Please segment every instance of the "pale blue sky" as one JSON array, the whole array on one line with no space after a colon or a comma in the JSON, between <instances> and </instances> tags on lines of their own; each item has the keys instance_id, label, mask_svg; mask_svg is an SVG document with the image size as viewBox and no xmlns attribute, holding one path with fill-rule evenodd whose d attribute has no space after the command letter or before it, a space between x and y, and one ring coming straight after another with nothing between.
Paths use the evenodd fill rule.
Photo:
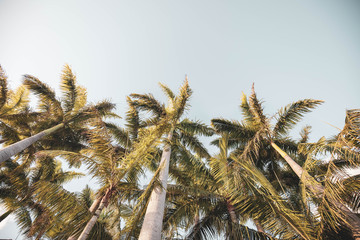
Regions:
<instances>
[{"instance_id":1,"label":"pale blue sky","mask_svg":"<svg viewBox=\"0 0 360 240\"><path fill-rule=\"evenodd\" d=\"M125 98L131 92L141 93L150 92L157 97L162 98L157 82L165 83L173 89L177 89L187 73L194 92L188 117L201 120L207 123L214 117L240 119L239 103L242 90L248 95L253 81L259 97L265 101L265 112L271 114L285 104L304 98L313 98L325 100L324 104L304 119L300 126L313 125L313 140L336 133L336 129L326 124L328 122L340 128L343 126L345 109L359 108L360 72L360 2L356 0L301 0L295 1L285 0L221 1L208 0L204 1L186 0L151 1L147 0L115 1L104 0L100 1L28 1L0 0L0 62L9 77L11 86L19 84L22 74L32 74L57 89L62 65L69 63L78 77L78 82L88 89L88 97L92 101L108 98L118 104L118 113L123 116L126 109ZM9 237L12 230L1 228L0 238Z\"/></svg>"}]
</instances>

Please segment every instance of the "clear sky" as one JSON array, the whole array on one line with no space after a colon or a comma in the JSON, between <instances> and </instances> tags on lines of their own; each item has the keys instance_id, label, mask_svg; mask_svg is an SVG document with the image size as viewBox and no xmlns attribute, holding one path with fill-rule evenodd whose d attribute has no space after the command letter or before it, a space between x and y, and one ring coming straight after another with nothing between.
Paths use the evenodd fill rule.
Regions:
<instances>
[{"instance_id":1,"label":"clear sky","mask_svg":"<svg viewBox=\"0 0 360 240\"><path fill-rule=\"evenodd\" d=\"M57 89L63 64L68 63L77 75L78 82L88 89L88 97L92 102L106 98L118 104L118 114L124 116L126 109L126 96L131 93L152 93L157 97L162 98L157 82L163 82L173 89L178 88L187 74L194 92L188 117L209 123L211 118L220 117L241 120L239 108L241 92L249 94L253 81L259 98L265 100L265 112L271 115L282 106L299 99L308 98L323 99L325 103L306 117L300 126L313 125L312 138L313 142L320 137L333 135L338 131L326 122L342 128L346 109L359 108L360 96L360 0L299 0L295 1L283 0L238 0L234 1L218 0L163 0L95 1L85 0L39 1L0 0L0 63L8 75L11 86L18 86L23 74L32 74ZM0 224L0 237L16 238L16 231L8 224Z\"/></svg>"}]
</instances>

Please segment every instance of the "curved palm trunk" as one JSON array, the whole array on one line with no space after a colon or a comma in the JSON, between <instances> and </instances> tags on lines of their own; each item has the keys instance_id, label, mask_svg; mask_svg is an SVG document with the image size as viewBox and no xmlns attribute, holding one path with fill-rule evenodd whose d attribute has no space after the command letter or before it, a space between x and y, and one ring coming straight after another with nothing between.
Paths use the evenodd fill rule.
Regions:
<instances>
[{"instance_id":1,"label":"curved palm trunk","mask_svg":"<svg viewBox=\"0 0 360 240\"><path fill-rule=\"evenodd\" d=\"M99 205L99 206L92 217L89 221L80 235L78 239L79 240L86 240L88 237L93 227L97 221L103 209L107 206L112 192L110 188L109 188L106 193L103 197Z\"/></svg>"},{"instance_id":2,"label":"curved palm trunk","mask_svg":"<svg viewBox=\"0 0 360 240\"><path fill-rule=\"evenodd\" d=\"M43 137L51 134L64 126L63 122L53 127L36 134L36 135L27 138L15 143L8 146L0 150L0 163L1 163L9 159L16 154L22 151Z\"/></svg>"},{"instance_id":3,"label":"curved palm trunk","mask_svg":"<svg viewBox=\"0 0 360 240\"><path fill-rule=\"evenodd\" d=\"M166 144L163 151L159 167L161 167L159 175L159 180L161 184L161 187L157 187L152 191L145 215L144 220L139 237L139 240L161 240L162 225L164 213L166 195L167 183L169 168L170 156L171 152L171 148L170 144ZM173 131L172 129L169 134L167 139L171 142Z\"/></svg>"},{"instance_id":4,"label":"curved palm trunk","mask_svg":"<svg viewBox=\"0 0 360 240\"><path fill-rule=\"evenodd\" d=\"M316 195L319 197L322 197L324 193L324 187L310 176L307 172L303 170L303 168L299 165L285 152L273 142L271 142L272 147L282 156L301 180L303 174L305 174L304 178L306 178L304 182L309 189ZM346 225L351 229L354 239L360 240L360 218L356 214L351 211L343 204L339 202L332 202L336 207L341 210L344 217L346 221ZM305 181L309 179L311 181Z\"/></svg>"}]
</instances>

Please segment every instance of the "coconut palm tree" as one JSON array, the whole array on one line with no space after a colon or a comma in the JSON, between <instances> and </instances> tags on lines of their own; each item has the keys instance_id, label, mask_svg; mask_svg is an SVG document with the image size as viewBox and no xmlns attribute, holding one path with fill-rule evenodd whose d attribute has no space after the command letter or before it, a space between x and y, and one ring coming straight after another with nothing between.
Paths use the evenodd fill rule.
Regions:
<instances>
[{"instance_id":1,"label":"coconut palm tree","mask_svg":"<svg viewBox=\"0 0 360 240\"><path fill-rule=\"evenodd\" d=\"M93 227L96 223L101 214L102 210L109 204L110 199L115 193L123 188L126 183L120 182L117 177L120 160L124 155L124 149L121 148L112 144L112 140L106 129L105 124L100 118L100 117L89 122L91 130L87 134L88 142L88 146L82 149L79 153L61 150L52 150L39 152L38 155L55 156L60 156L66 160L70 160L74 164L77 162L83 162L86 164L89 171L92 176L98 179L101 185L101 189L99 190L94 204L89 211L93 213L87 221L86 226L83 226L83 232L78 231L82 229L73 229L73 234L77 235L81 233L78 239L84 239L88 238Z\"/></svg>"},{"instance_id":2,"label":"coconut palm tree","mask_svg":"<svg viewBox=\"0 0 360 240\"><path fill-rule=\"evenodd\" d=\"M179 182L183 181L180 172L196 168L202 168L204 164L200 164L195 158L188 156L192 156L192 152L197 153L198 156L208 157L209 155L198 138L194 134L194 129L205 134L212 134L212 130L204 124L200 122L192 122L184 118L178 125L178 129L174 131L173 139L171 145L171 149L169 169L169 179L175 182ZM153 161L147 166L150 170L155 172L153 177L141 195L137 200L137 203L134 209L133 217L128 219L125 231L127 232L128 239L132 237L138 238L141 226L141 221L144 217L147 205L150 199L150 196L155 187L160 185L158 178L161 169L159 166L159 159L163 153L159 148L153 156ZM165 215L168 209L166 206ZM171 194L169 191L167 195ZM184 169L180 171L179 169Z\"/></svg>"},{"instance_id":3,"label":"coconut palm tree","mask_svg":"<svg viewBox=\"0 0 360 240\"><path fill-rule=\"evenodd\" d=\"M212 134L207 128L200 124L186 120L181 121L181 118L188 106L188 102L192 92L186 79L177 96L167 86L160 84L161 88L167 96L168 100L168 107L158 101L150 94L131 94L130 96L132 103L138 110L146 112L151 115L147 120L144 120L144 126L151 129L161 123L165 125L166 131L162 132L166 136L158 169L158 175L157 182L160 184L152 190L148 203L144 219L140 233L139 239L160 239L161 235L165 204L169 167L172 149L172 145L177 137L188 142L187 145L191 149L197 151L201 154L207 154L197 139L193 137L196 134L208 135ZM185 127L188 131L182 131Z\"/></svg>"},{"instance_id":4,"label":"coconut palm tree","mask_svg":"<svg viewBox=\"0 0 360 240\"><path fill-rule=\"evenodd\" d=\"M230 198L230 193L228 195L226 185L230 182L218 181L214 175L214 169L212 166L216 160L212 156L209 160L210 170L200 157L196 157L190 152L185 149L181 149L179 156L179 160L185 164L170 168L170 174L177 184L169 186L168 193L168 204L165 217L165 232L169 238L181 226L188 231L186 239L207 239L214 237L224 236L228 239L247 239L248 237L254 239L269 239L271 238L261 233L248 228L244 224L248 218L237 211ZM226 151L222 151L216 158L223 159ZM176 145L173 150L176 151ZM225 162L228 159L226 155Z\"/></svg>"},{"instance_id":5,"label":"coconut palm tree","mask_svg":"<svg viewBox=\"0 0 360 240\"><path fill-rule=\"evenodd\" d=\"M29 101L29 91L24 86L20 86L16 91L13 91L9 88L6 74L5 73L1 66L0 67L0 124L1 138L0 143L6 142L10 144L20 140L19 133L16 128L12 126L14 122L24 122L24 117L29 118L31 114L34 118L35 113L29 113L28 103Z\"/></svg>"},{"instance_id":6,"label":"coconut palm tree","mask_svg":"<svg viewBox=\"0 0 360 240\"><path fill-rule=\"evenodd\" d=\"M35 166L28 168L15 162L10 161L6 161L0 172L1 189L0 192L0 200L2 204L7 210L6 215L13 213L20 228L27 237L36 237L36 239L40 239L54 224L57 220L56 214L52 211L50 206L41 201L35 193L40 189L42 189L49 184L53 184L61 188L61 185L75 178L82 176L82 174L70 171L63 171L61 168L61 162L48 158L42 158Z\"/></svg>"},{"instance_id":7,"label":"coconut palm tree","mask_svg":"<svg viewBox=\"0 0 360 240\"><path fill-rule=\"evenodd\" d=\"M358 109L346 110L345 125L339 134L329 139L321 138L318 142L301 144L299 148L300 152L308 156L303 167L306 171L311 171L316 173L315 178L322 182L323 190L322 200L318 205L318 209L319 217L325 221L320 222L318 236L325 232L335 232L342 231L343 226L339 225L338 222L345 222L348 228L352 229L353 237L357 238L353 230L356 226L356 216L353 212L358 212L356 201L360 188L358 176L349 176L348 171L349 170L358 168L360 160L359 149L360 126L359 122L360 116ZM325 162L321 160L324 155L330 156L330 160ZM353 211L349 212L349 207Z\"/></svg>"},{"instance_id":8,"label":"coconut palm tree","mask_svg":"<svg viewBox=\"0 0 360 240\"><path fill-rule=\"evenodd\" d=\"M94 205L96 199L96 195L89 187L85 187L80 193L72 193L54 184L49 183L42 188L37 190L36 194L39 199L41 199L42 203L51 206L52 211L56 217L54 222L51 224L51 228L46 232L46 236L50 239L58 240L63 239L67 239L77 229L83 229L93 214L90 210ZM112 236L108 230L109 218L109 214L105 213L102 213L89 235L89 239L113 239ZM47 191L43 191L45 187Z\"/></svg>"},{"instance_id":9,"label":"coconut palm tree","mask_svg":"<svg viewBox=\"0 0 360 240\"><path fill-rule=\"evenodd\" d=\"M80 226L79 223L69 222L70 226L79 226L73 229L69 239L86 239L92 236L91 234L93 227L97 225L99 218L102 214L103 210L110 204L113 206L122 203L124 199L131 199L134 191L138 193L139 189L137 186L138 176L142 166L152 153L152 147L159 137L157 130L151 131L146 130L138 131L137 127L138 123L137 114L131 107L127 114L127 129L120 128L116 124L103 122L100 116L87 121L91 130L87 131L87 141L86 146L78 152L74 152L61 150L50 150L38 152L37 155L44 155L53 157L58 156L66 160L72 165L77 165L82 162L87 166L90 175L98 179L101 187L98 191L97 196L95 200L88 211L92 213L91 216L85 216L86 222ZM78 216L74 220L78 221Z\"/></svg>"},{"instance_id":10,"label":"coconut palm tree","mask_svg":"<svg viewBox=\"0 0 360 240\"><path fill-rule=\"evenodd\" d=\"M279 111L277 116L277 120L273 128L271 128L269 119L265 116L260 102L257 98L253 87L248 103L245 96L243 98L242 109L245 116L244 124L250 121L255 128L253 133L246 131L242 134L248 134L253 135L243 148L242 153L238 156L241 158L250 160L256 162L259 157L264 142L272 146L273 149L285 160L292 170L302 182L312 193L314 197L323 199L325 187L311 176L295 161L283 149L281 145L284 141L278 138L286 136L286 133L304 116L302 115L322 102L321 101L308 99L298 101L287 106ZM347 208L341 200L337 198L337 201L326 201L328 205L335 206L339 211L332 211L332 215L337 215L337 223L332 222L332 225L338 225L340 221L341 223L352 229L353 237L357 240L358 232L359 220L357 216ZM246 128L242 125L231 124L231 121L225 121L222 119L213 119L212 124L220 130L232 129L239 133Z\"/></svg>"},{"instance_id":11,"label":"coconut palm tree","mask_svg":"<svg viewBox=\"0 0 360 240\"><path fill-rule=\"evenodd\" d=\"M63 71L61 85L63 93L63 98L61 101L56 98L55 93L51 88L33 76L27 75L24 76L24 85L40 98L39 108L42 114L35 119L26 120L21 123L28 128L23 128L18 137L23 140L13 143L6 141L4 144L8 146L0 150L0 163L8 159L22 151L37 141L45 137L56 133L59 129L63 129L64 133L44 140L43 143L47 143L66 139L68 143L71 142L70 146L78 145L78 139L71 139L74 135L75 126L79 127L85 121L94 116L94 111L103 115L116 115L110 111L114 109L114 104L104 101L92 106L86 105L86 90L76 84L76 78L67 64ZM16 124L15 129L21 127ZM35 129L35 135L32 129ZM13 121L11 123L17 123Z\"/></svg>"},{"instance_id":12,"label":"coconut palm tree","mask_svg":"<svg viewBox=\"0 0 360 240\"><path fill-rule=\"evenodd\" d=\"M245 159L239 158L239 148L230 152L230 134L223 134L217 141L220 149L220 153L210 159L210 166L217 183L220 185L220 190L225 196L228 201L227 205L232 206L235 211L239 213L244 220L252 220L257 228L258 232L266 233L273 237L290 238L300 236L306 239L310 239L312 234L310 229L306 227L310 225L305 215L299 211L295 211L292 202L285 202L281 196L285 193L280 192L274 188L262 171L259 170L254 163Z\"/></svg>"}]
</instances>

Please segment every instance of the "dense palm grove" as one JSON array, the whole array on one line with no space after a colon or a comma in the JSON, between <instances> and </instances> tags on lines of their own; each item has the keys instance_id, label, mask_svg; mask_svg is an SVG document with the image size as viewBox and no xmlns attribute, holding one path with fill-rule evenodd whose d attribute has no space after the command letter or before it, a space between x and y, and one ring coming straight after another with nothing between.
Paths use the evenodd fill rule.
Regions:
<instances>
[{"instance_id":1,"label":"dense palm grove","mask_svg":"<svg viewBox=\"0 0 360 240\"><path fill-rule=\"evenodd\" d=\"M309 143L310 126L304 127L296 141L290 137L289 133L305 114L321 104L320 100L306 99L288 104L272 116L264 115L262 102L258 98L253 87L249 96L243 94L241 103L242 119L231 120L215 117L209 126L199 121L194 121L185 117L192 92L186 79L177 94L165 85L159 84L168 100L166 104L159 102L150 94L132 94L127 98L128 110L122 117L125 123L122 127L115 123L120 117L115 112L115 105L107 101L91 104L87 102L86 89L77 85L75 76L69 67L65 65L60 84L62 92L60 97L46 84L33 76L25 75L22 86L15 90L10 90L4 70L0 67L0 128L2 148L0 152L0 202L4 213L0 217L0 222L11 215L15 217L19 229L29 239L250 239L360 239L360 217L357 213L360 206L360 175L349 176L347 170L357 168L360 162L360 109L347 110L343 129L336 136ZM81 177L84 173L73 171L82 166L87 169L86 174L96 179L100 185L100 189L92 189L82 185L83 191L74 193L63 188L63 184ZM202 142L205 137L211 137L211 144L219 148L216 154L210 154ZM29 101L29 94L36 96L36 103ZM145 187L143 182L144 176L147 181Z\"/></svg>"}]
</instances>

